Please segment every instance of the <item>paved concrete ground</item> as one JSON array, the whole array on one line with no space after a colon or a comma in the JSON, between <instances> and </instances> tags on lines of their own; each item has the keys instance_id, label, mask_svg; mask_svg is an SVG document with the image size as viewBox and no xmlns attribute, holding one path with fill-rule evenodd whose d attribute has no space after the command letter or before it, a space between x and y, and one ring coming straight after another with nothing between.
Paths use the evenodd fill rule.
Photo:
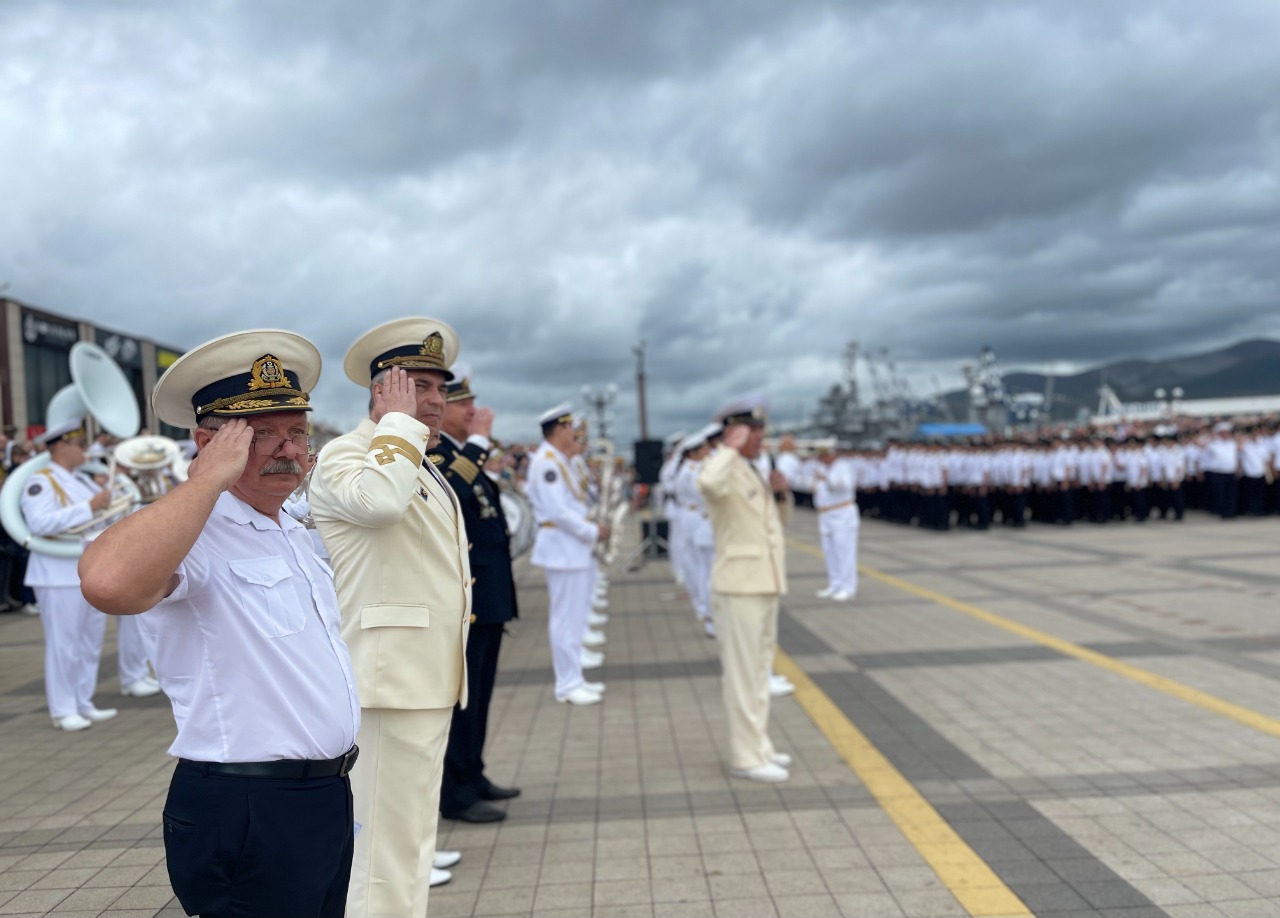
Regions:
<instances>
[{"instance_id":1,"label":"paved concrete ground","mask_svg":"<svg viewBox=\"0 0 1280 918\"><path fill-rule=\"evenodd\" d=\"M794 676L801 690L773 707L775 743L797 757L791 783L774 788L726 778L715 643L701 635L661 560L614 576L604 704L576 709L553 702L545 629L545 595L536 572L521 569L522 620L505 646L487 756L491 778L525 789L495 827L443 823L441 844L465 852L452 884L432 892L432 916L910 916L1013 915L1208 918L1280 915L1280 566L1274 562L1277 521L1218 521L934 535L868 522L862 532L863 583L856 603L838 606L813 597L823 583L813 514L801 510L791 532L792 592L784 604L779 667ZM43 708L39 621L0 615L0 915L181 915L166 882L158 819L171 765L164 752L173 728L165 700L119 698L108 652L99 699L121 707L120 718L77 735L52 731Z\"/></svg>"}]
</instances>

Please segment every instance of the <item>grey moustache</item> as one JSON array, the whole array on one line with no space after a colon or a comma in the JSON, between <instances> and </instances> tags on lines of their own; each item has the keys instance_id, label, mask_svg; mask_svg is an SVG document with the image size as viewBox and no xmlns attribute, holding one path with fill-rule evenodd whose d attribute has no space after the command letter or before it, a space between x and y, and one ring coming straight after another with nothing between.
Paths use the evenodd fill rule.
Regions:
<instances>
[{"instance_id":1,"label":"grey moustache","mask_svg":"<svg viewBox=\"0 0 1280 918\"><path fill-rule=\"evenodd\" d=\"M284 459L274 461L264 466L260 471L260 475L281 474L287 474L300 475L303 471L299 463L293 460Z\"/></svg>"}]
</instances>

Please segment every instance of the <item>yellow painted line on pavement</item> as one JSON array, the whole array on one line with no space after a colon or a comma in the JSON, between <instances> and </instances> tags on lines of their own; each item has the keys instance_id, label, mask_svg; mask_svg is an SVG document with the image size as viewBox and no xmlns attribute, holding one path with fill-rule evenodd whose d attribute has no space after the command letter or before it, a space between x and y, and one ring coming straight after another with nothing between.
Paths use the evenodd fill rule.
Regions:
<instances>
[{"instance_id":1,"label":"yellow painted line on pavement","mask_svg":"<svg viewBox=\"0 0 1280 918\"><path fill-rule=\"evenodd\" d=\"M910 582L865 565L859 565L859 573L903 591L938 604L1100 668L1280 739L1280 720L1218 697L1145 669L1120 661L1066 640ZM791 537L788 541L795 547L821 557L821 549Z\"/></svg>"},{"instance_id":2,"label":"yellow painted line on pavement","mask_svg":"<svg viewBox=\"0 0 1280 918\"><path fill-rule=\"evenodd\" d=\"M776 670L796 685L795 698L832 745L951 893L972 916L1032 916L1032 912L1007 886L832 701L785 652L778 650L775 664Z\"/></svg>"}]
</instances>

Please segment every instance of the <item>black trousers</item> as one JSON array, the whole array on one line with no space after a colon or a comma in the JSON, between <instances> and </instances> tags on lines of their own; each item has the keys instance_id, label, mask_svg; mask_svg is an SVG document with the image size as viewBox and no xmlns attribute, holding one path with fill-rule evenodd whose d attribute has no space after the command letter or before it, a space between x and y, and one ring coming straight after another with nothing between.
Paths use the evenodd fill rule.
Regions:
<instances>
[{"instance_id":1,"label":"black trousers","mask_svg":"<svg viewBox=\"0 0 1280 918\"><path fill-rule=\"evenodd\" d=\"M171 886L187 914L213 918L342 918L345 909L354 845L353 809L349 780L346 776L299 780L206 776L198 765L177 764L163 812L165 850Z\"/></svg>"},{"instance_id":2,"label":"black trousers","mask_svg":"<svg viewBox=\"0 0 1280 918\"><path fill-rule=\"evenodd\" d=\"M484 774L483 750L485 745L490 704L494 688L504 624L476 624L471 625L465 652L468 670L468 704L466 708L455 707L445 753L439 810L447 815L460 813L479 800L489 783Z\"/></svg>"}]
</instances>

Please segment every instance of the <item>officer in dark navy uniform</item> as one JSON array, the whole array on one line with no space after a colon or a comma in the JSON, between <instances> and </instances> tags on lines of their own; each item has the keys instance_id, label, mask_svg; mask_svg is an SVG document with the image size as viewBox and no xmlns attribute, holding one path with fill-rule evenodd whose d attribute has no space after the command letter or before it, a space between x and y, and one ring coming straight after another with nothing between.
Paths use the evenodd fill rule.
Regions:
<instances>
[{"instance_id":1,"label":"officer in dark navy uniform","mask_svg":"<svg viewBox=\"0 0 1280 918\"><path fill-rule=\"evenodd\" d=\"M455 708L446 751L440 806L443 817L478 823L500 821L507 814L486 802L517 797L520 790L495 786L484 774L483 750L504 625L518 615L507 525L496 484L482 471L491 446L492 410L476 408L468 367L455 363L453 381L449 383L439 445L426 454L457 494L465 521L473 583L472 604L473 620L466 650L470 700L466 708Z\"/></svg>"}]
</instances>

